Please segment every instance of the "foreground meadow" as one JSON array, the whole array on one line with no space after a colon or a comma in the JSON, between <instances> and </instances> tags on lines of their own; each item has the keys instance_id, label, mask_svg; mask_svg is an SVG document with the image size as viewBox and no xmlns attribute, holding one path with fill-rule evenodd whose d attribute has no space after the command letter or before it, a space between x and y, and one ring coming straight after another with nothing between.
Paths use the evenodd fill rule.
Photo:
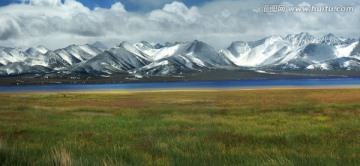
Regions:
<instances>
[{"instance_id":1,"label":"foreground meadow","mask_svg":"<svg viewBox=\"0 0 360 166\"><path fill-rule=\"evenodd\" d=\"M38 93L0 94L0 165L360 165L360 89L283 89L269 90L189 91L125 92L57 93Z\"/></svg>"}]
</instances>

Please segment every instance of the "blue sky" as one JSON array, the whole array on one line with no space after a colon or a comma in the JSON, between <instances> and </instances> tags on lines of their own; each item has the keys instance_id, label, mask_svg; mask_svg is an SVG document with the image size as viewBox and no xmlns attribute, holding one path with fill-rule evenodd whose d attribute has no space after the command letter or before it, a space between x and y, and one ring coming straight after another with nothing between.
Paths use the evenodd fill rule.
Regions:
<instances>
[{"instance_id":1,"label":"blue sky","mask_svg":"<svg viewBox=\"0 0 360 166\"><path fill-rule=\"evenodd\" d=\"M76 0L81 3L85 6L91 9L96 8L94 7L110 8L112 4L116 2L120 2L124 5L126 10L128 11L137 12L148 12L154 9L160 8L165 4L173 2L175 0ZM187 6L191 7L192 6L200 6L204 4L215 0L176 0L183 3ZM14 3L21 3L21 0L0 0L0 6L5 6ZM65 0L61 0L62 2Z\"/></svg>"}]
</instances>

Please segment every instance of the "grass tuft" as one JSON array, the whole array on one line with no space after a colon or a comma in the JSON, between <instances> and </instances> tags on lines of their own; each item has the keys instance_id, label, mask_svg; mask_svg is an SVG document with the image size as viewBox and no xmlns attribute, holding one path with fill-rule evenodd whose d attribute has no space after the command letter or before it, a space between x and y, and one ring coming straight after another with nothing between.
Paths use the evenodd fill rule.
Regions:
<instances>
[{"instance_id":1,"label":"grass tuft","mask_svg":"<svg viewBox=\"0 0 360 166\"><path fill-rule=\"evenodd\" d=\"M72 166L73 164L73 163L70 152L69 152L62 146L58 147L60 148L54 148L52 151L52 161L53 165L58 166Z\"/></svg>"}]
</instances>

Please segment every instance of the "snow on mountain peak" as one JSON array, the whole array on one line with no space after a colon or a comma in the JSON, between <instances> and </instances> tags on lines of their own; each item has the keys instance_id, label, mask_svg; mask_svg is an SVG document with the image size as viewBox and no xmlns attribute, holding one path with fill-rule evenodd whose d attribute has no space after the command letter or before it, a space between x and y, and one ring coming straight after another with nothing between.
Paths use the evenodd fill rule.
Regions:
<instances>
[{"instance_id":1,"label":"snow on mountain peak","mask_svg":"<svg viewBox=\"0 0 360 166\"><path fill-rule=\"evenodd\" d=\"M307 44L311 43L315 43L316 41L315 37L310 34L306 32L302 32L298 34L292 34L288 35L283 39L285 40L291 44L293 46L297 47L301 47Z\"/></svg>"},{"instance_id":2,"label":"snow on mountain peak","mask_svg":"<svg viewBox=\"0 0 360 166\"><path fill-rule=\"evenodd\" d=\"M131 43L128 42L128 41L124 41L122 42L117 46L120 47L132 47Z\"/></svg>"},{"instance_id":3,"label":"snow on mountain peak","mask_svg":"<svg viewBox=\"0 0 360 166\"><path fill-rule=\"evenodd\" d=\"M176 45L168 46L164 46L157 48L154 47L153 49L145 49L141 47L137 47L137 49L148 55L154 60L156 61L157 60L163 59L163 58L174 55L183 45L182 44L178 44Z\"/></svg>"},{"instance_id":4,"label":"snow on mountain peak","mask_svg":"<svg viewBox=\"0 0 360 166\"><path fill-rule=\"evenodd\" d=\"M61 56L64 60L71 64L74 64L88 60L101 53L103 51L99 49L98 48L88 44L85 45L71 45L65 48L56 50L53 52L55 52Z\"/></svg>"},{"instance_id":5,"label":"snow on mountain peak","mask_svg":"<svg viewBox=\"0 0 360 166\"><path fill-rule=\"evenodd\" d=\"M200 51L211 47L211 46L203 42L196 40L195 40L190 43L188 45L186 49L186 52L200 52Z\"/></svg>"},{"instance_id":6,"label":"snow on mountain peak","mask_svg":"<svg viewBox=\"0 0 360 166\"><path fill-rule=\"evenodd\" d=\"M283 38L280 36L269 36L271 37L267 37L265 40L265 44L271 44L275 42L282 41L283 41Z\"/></svg>"},{"instance_id":7,"label":"snow on mountain peak","mask_svg":"<svg viewBox=\"0 0 360 166\"><path fill-rule=\"evenodd\" d=\"M232 42L230 46L226 49L228 50L236 57L238 57L243 54L250 51L252 49L249 44L249 43L241 41L236 41L238 42Z\"/></svg>"},{"instance_id":8,"label":"snow on mountain peak","mask_svg":"<svg viewBox=\"0 0 360 166\"><path fill-rule=\"evenodd\" d=\"M360 40L359 40L353 50L351 51L350 56L356 56L360 57Z\"/></svg>"},{"instance_id":9,"label":"snow on mountain peak","mask_svg":"<svg viewBox=\"0 0 360 166\"><path fill-rule=\"evenodd\" d=\"M320 43L331 45L336 45L344 43L342 42L343 41L334 35L334 34L330 33L326 35L320 39Z\"/></svg>"},{"instance_id":10,"label":"snow on mountain peak","mask_svg":"<svg viewBox=\"0 0 360 166\"><path fill-rule=\"evenodd\" d=\"M133 45L137 48L146 49L153 49L154 47L149 43L145 41L142 41Z\"/></svg>"},{"instance_id":11,"label":"snow on mountain peak","mask_svg":"<svg viewBox=\"0 0 360 166\"><path fill-rule=\"evenodd\" d=\"M225 56L216 51L213 47L201 41L195 40L194 41L186 44L183 44L184 46L183 50L177 52L188 56L186 57L200 66L208 65L211 66L227 66L225 65L231 66L234 64Z\"/></svg>"},{"instance_id":12,"label":"snow on mountain peak","mask_svg":"<svg viewBox=\"0 0 360 166\"><path fill-rule=\"evenodd\" d=\"M135 47L130 44L126 42L122 42L118 47L114 47L88 60L83 63L80 63L71 68L72 71L79 72L86 72L92 74L110 74L118 72L124 72L135 69L139 68L152 62L145 58L145 57L141 52L137 52Z\"/></svg>"},{"instance_id":13,"label":"snow on mountain peak","mask_svg":"<svg viewBox=\"0 0 360 166\"><path fill-rule=\"evenodd\" d=\"M39 45L34 48L42 54L44 54L48 52L50 50L48 49L42 45Z\"/></svg>"},{"instance_id":14,"label":"snow on mountain peak","mask_svg":"<svg viewBox=\"0 0 360 166\"><path fill-rule=\"evenodd\" d=\"M295 69L299 70L304 69L318 69L327 70L350 67L360 69L360 42L353 39L336 37L334 34L328 34L319 39L306 32L302 32L297 34L290 34L285 37L277 36L270 36L257 41L249 42L240 41L232 42L230 46L225 49L218 51L208 44L198 40L187 42L180 42L160 44L150 43L143 41L135 44L131 44L125 41L115 47L109 49L100 42L96 42L90 45L71 45L65 48L52 51L40 45L36 47L30 48L25 51L14 48L0 47L0 73L5 69L13 70L16 73L26 72L28 70L37 71L69 70L69 72L106 73L139 71L141 73L167 73L174 74L185 71L200 71L206 69L218 69L231 68L237 66L261 68L282 69ZM13 68L17 68L21 67L22 71ZM35 66L42 67L35 70Z\"/></svg>"},{"instance_id":15,"label":"snow on mountain peak","mask_svg":"<svg viewBox=\"0 0 360 166\"><path fill-rule=\"evenodd\" d=\"M128 42L125 41L123 42L118 46L122 48L123 48L128 51L147 60L152 61L152 58L148 55L147 54L140 51L139 48L143 48L141 47L137 47L133 45Z\"/></svg>"},{"instance_id":16,"label":"snow on mountain peak","mask_svg":"<svg viewBox=\"0 0 360 166\"><path fill-rule=\"evenodd\" d=\"M19 62L24 60L29 57L27 53L17 48L1 47L0 48L0 65L5 65L10 63Z\"/></svg>"},{"instance_id":17,"label":"snow on mountain peak","mask_svg":"<svg viewBox=\"0 0 360 166\"><path fill-rule=\"evenodd\" d=\"M45 47L41 45L37 45L39 46L28 48L29 49L25 50L26 54L27 54L33 57L36 56L40 55L41 54L45 54L50 50Z\"/></svg>"},{"instance_id":18,"label":"snow on mountain peak","mask_svg":"<svg viewBox=\"0 0 360 166\"><path fill-rule=\"evenodd\" d=\"M92 44L91 45L103 51L107 50L108 48L106 45L99 41L97 41Z\"/></svg>"}]
</instances>

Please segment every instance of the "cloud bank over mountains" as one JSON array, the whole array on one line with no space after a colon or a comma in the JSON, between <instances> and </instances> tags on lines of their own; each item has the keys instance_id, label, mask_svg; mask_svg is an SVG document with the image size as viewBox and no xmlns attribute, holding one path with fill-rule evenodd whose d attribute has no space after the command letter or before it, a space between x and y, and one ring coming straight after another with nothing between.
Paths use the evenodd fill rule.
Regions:
<instances>
[{"instance_id":1,"label":"cloud bank over mountains","mask_svg":"<svg viewBox=\"0 0 360 166\"><path fill-rule=\"evenodd\" d=\"M295 33L306 31L317 36L321 36L330 32L340 36L350 37L355 36L360 36L360 6L355 6L354 12L340 13L331 12L327 13L264 13L260 11L262 4L249 1L238 1L226 0L209 2L202 6L187 6L183 3L174 1L164 5L161 9L156 9L146 13L129 12L121 2L115 2L110 9L96 8L92 10L75 0L65 0L62 4L61 0L23 0L23 4L16 4L0 7L0 45L14 47L27 47L41 44L53 49L63 47L70 44L76 44L91 43L98 40L111 45L125 41L135 42L143 40L151 42L159 42L190 41L196 39L204 41L218 48L222 48L228 45L233 41L243 40L248 41L272 35ZM316 2L311 0L312 5ZM243 6L248 3L249 7Z\"/></svg>"}]
</instances>

